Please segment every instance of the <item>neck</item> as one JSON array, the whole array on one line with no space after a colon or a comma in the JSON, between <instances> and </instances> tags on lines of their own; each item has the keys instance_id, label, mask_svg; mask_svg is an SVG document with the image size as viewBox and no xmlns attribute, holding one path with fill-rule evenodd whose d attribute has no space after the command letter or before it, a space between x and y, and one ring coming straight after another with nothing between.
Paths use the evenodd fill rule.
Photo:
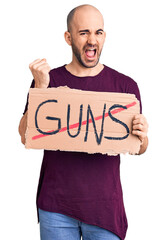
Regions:
<instances>
[{"instance_id":1,"label":"neck","mask_svg":"<svg viewBox=\"0 0 167 240\"><path fill-rule=\"evenodd\" d=\"M79 77L90 76L94 76L98 75L103 69L104 67L105 66L100 63L99 63L94 67L90 68L86 68L86 67L80 65L80 64L73 61L72 62L66 65L65 68L72 74Z\"/></svg>"}]
</instances>

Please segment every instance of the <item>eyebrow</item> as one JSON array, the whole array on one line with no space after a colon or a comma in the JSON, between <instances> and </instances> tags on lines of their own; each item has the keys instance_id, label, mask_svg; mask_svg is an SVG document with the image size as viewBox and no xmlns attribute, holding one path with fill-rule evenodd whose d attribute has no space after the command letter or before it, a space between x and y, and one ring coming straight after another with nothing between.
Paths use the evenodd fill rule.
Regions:
<instances>
[{"instance_id":1,"label":"eyebrow","mask_svg":"<svg viewBox=\"0 0 167 240\"><path fill-rule=\"evenodd\" d=\"M83 30L80 30L79 33L86 32L91 32L87 29ZM100 31L104 32L104 30L103 29L99 29L95 32L100 32Z\"/></svg>"},{"instance_id":2,"label":"eyebrow","mask_svg":"<svg viewBox=\"0 0 167 240\"><path fill-rule=\"evenodd\" d=\"M97 32L101 31L104 32L104 30L102 29L98 29Z\"/></svg>"},{"instance_id":3,"label":"eyebrow","mask_svg":"<svg viewBox=\"0 0 167 240\"><path fill-rule=\"evenodd\" d=\"M85 32L89 32L89 30L87 29L83 30L80 30L79 33Z\"/></svg>"}]
</instances>

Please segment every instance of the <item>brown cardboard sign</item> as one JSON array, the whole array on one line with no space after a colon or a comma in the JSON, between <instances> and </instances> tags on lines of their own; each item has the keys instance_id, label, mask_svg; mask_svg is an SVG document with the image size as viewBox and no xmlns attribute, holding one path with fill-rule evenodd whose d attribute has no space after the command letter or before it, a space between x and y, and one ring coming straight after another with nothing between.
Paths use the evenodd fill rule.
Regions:
<instances>
[{"instance_id":1,"label":"brown cardboard sign","mask_svg":"<svg viewBox=\"0 0 167 240\"><path fill-rule=\"evenodd\" d=\"M134 94L119 93L101 92L85 91L73 89L66 87L58 87L58 88L36 89L38 88L30 89L29 93L28 116L28 121L26 135L26 148L54 150L72 151L94 153L99 153L111 155L115 155L128 152L132 154L138 153L140 148L140 141L137 136L131 135L132 127L132 120L134 116L140 112L140 107L139 102Z\"/></svg>"}]
</instances>

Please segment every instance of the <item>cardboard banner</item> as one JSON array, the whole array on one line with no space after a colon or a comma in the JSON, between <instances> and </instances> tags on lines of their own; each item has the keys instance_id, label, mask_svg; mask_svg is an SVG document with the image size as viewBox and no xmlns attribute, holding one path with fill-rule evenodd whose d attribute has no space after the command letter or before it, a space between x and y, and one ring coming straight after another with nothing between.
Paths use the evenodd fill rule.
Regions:
<instances>
[{"instance_id":1,"label":"cardboard banner","mask_svg":"<svg viewBox=\"0 0 167 240\"><path fill-rule=\"evenodd\" d=\"M131 134L132 128L132 120L134 116L140 112L139 102L133 94L120 93L98 92L85 91L73 89L66 87L58 87L59 88L36 89L38 88L30 89L29 93L28 116L28 121L26 135L26 148L56 150L72 151L94 153L99 153L111 155L115 155L128 152L132 154L138 153L140 148L140 140L135 136Z\"/></svg>"}]
</instances>

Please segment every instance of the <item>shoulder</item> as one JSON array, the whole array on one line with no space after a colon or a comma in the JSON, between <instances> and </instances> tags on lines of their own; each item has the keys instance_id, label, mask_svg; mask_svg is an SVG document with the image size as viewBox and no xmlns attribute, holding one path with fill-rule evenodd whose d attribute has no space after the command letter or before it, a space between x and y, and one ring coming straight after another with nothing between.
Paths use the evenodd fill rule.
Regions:
<instances>
[{"instance_id":1,"label":"shoulder","mask_svg":"<svg viewBox=\"0 0 167 240\"><path fill-rule=\"evenodd\" d=\"M106 71L106 73L111 80L116 82L119 87L123 90L123 92L129 93L133 93L133 91L137 88L138 88L137 84L134 79L114 69L105 65Z\"/></svg>"},{"instance_id":2,"label":"shoulder","mask_svg":"<svg viewBox=\"0 0 167 240\"><path fill-rule=\"evenodd\" d=\"M135 83L135 81L130 77L112 68L105 65L106 71L107 73L119 80L122 81L130 82Z\"/></svg>"},{"instance_id":3,"label":"shoulder","mask_svg":"<svg viewBox=\"0 0 167 240\"><path fill-rule=\"evenodd\" d=\"M111 68L106 66L106 71L110 76L112 84L115 84L115 90L116 88L117 92L121 92L125 93L134 94L139 101L140 103L140 110L142 113L142 107L141 100L140 91L138 87L138 84L130 77L115 70Z\"/></svg>"}]
</instances>

